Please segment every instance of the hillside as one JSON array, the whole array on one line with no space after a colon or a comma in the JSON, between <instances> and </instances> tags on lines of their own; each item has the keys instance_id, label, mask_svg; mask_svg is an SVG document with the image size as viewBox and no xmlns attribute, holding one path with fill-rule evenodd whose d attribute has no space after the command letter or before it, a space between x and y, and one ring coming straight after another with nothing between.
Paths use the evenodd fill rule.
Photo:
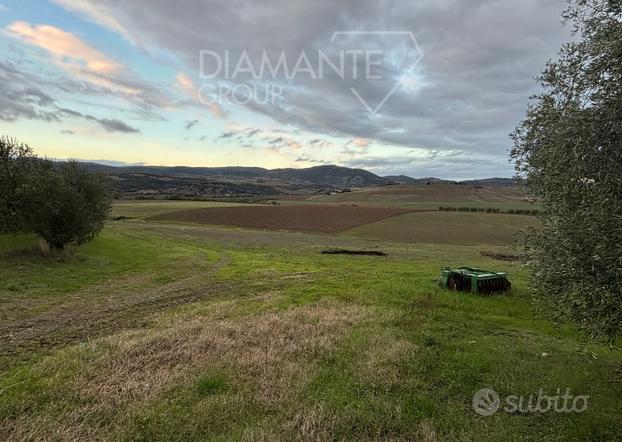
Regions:
<instances>
[{"instance_id":1,"label":"hillside","mask_svg":"<svg viewBox=\"0 0 622 442\"><path fill-rule=\"evenodd\" d=\"M120 197L141 198L169 198L173 197L186 198L200 198L240 196L245 197L263 197L282 194L307 195L326 192L338 188L381 186L391 182L365 170L334 166L320 166L303 169L288 168L271 170L258 167L197 167L131 166L119 167L94 163L84 163L89 170L107 174L113 176Z\"/></svg>"},{"instance_id":2,"label":"hillside","mask_svg":"<svg viewBox=\"0 0 622 442\"><path fill-rule=\"evenodd\" d=\"M231 167L141 166L116 166L94 163L85 163L89 170L105 173L114 177L120 197L127 198L190 198L267 197L277 195L321 195L334 190L352 189L372 192L366 196L374 199L373 194L379 192L383 194L398 194L397 199L409 198L405 194L425 194L424 199L442 200L448 190L450 195L459 194L458 200L480 199L473 193L484 194L488 193L485 188L507 187L513 189L516 183L511 178L492 178L459 182L439 179L434 177L414 178L404 175L397 175L381 177L367 170L330 165L319 166L298 169L294 168L268 169L257 167ZM511 191L509 196L515 196L515 192ZM435 189L425 189L431 186Z\"/></svg>"},{"instance_id":3,"label":"hillside","mask_svg":"<svg viewBox=\"0 0 622 442\"><path fill-rule=\"evenodd\" d=\"M401 184L426 184L430 183L441 184L461 184L473 186L517 186L517 181L513 178L502 178L498 177L467 180L459 181L449 180L445 180L433 177L419 178L415 178L405 175L391 175L382 177L394 183Z\"/></svg>"},{"instance_id":4,"label":"hillside","mask_svg":"<svg viewBox=\"0 0 622 442\"><path fill-rule=\"evenodd\" d=\"M119 167L104 165L96 163L85 163L89 169L115 175L134 175L139 174L143 175L164 176L175 178L203 178L215 180L279 180L301 184L314 184L332 186L365 187L367 186L387 184L391 181L365 170L329 165L298 169L294 168L273 169L273 170L257 167L195 167L175 166L171 167L157 166L133 166Z\"/></svg>"},{"instance_id":5,"label":"hillside","mask_svg":"<svg viewBox=\"0 0 622 442\"><path fill-rule=\"evenodd\" d=\"M341 187L363 187L389 184L390 181L363 169L355 169L331 165L319 166L303 169L296 169L292 168L284 169L277 169L268 171L268 176L276 178L308 183Z\"/></svg>"}]
</instances>

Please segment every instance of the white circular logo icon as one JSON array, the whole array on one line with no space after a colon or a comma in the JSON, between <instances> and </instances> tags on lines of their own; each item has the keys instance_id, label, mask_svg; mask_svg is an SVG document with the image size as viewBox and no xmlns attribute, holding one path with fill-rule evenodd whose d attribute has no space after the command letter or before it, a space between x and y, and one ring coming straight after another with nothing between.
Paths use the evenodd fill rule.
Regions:
<instances>
[{"instance_id":1,"label":"white circular logo icon","mask_svg":"<svg viewBox=\"0 0 622 442\"><path fill-rule=\"evenodd\" d=\"M478 391L473 395L472 402L472 407L475 412L483 416L490 416L494 414L499 408L500 404L500 400L498 394L494 390L487 388L483 388Z\"/></svg>"}]
</instances>

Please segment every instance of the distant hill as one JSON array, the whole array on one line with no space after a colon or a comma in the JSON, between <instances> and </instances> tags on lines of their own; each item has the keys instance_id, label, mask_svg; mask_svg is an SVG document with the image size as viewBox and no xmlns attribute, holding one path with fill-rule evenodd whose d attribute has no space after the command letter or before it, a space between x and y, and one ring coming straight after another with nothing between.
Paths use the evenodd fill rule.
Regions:
<instances>
[{"instance_id":1,"label":"distant hill","mask_svg":"<svg viewBox=\"0 0 622 442\"><path fill-rule=\"evenodd\" d=\"M416 178L411 177L406 175L391 175L389 176L384 176L384 178L398 184L426 184L433 183L437 184L442 183L455 183L455 181L439 179L434 177Z\"/></svg>"},{"instance_id":2,"label":"distant hill","mask_svg":"<svg viewBox=\"0 0 622 442\"><path fill-rule=\"evenodd\" d=\"M416 179L413 178L405 175L391 175L382 177L392 182L400 184L412 184L416 182Z\"/></svg>"},{"instance_id":3,"label":"distant hill","mask_svg":"<svg viewBox=\"0 0 622 442\"><path fill-rule=\"evenodd\" d=\"M257 167L198 167L176 166L113 166L90 162L85 163L90 170L104 172L112 175L125 174L135 174L164 175L172 177L190 177L205 178L226 177L234 179L240 179L261 177L266 176L269 170Z\"/></svg>"},{"instance_id":4,"label":"distant hill","mask_svg":"<svg viewBox=\"0 0 622 442\"><path fill-rule=\"evenodd\" d=\"M271 170L258 167L193 167L177 166L173 167L133 165L121 167L95 163L84 163L89 170L100 172L110 175L115 179L117 189L121 197L155 198L159 197L202 198L239 196L246 197L264 197L281 194L309 194L320 193L336 189L385 185L392 182L365 170L334 166L319 166L303 169L288 168Z\"/></svg>"},{"instance_id":5,"label":"distant hill","mask_svg":"<svg viewBox=\"0 0 622 442\"><path fill-rule=\"evenodd\" d=\"M268 175L271 177L308 183L341 187L363 187L389 184L390 180L378 176L368 171L361 169L355 169L331 165L317 166L309 168L299 169L290 168L286 169L277 169L268 171Z\"/></svg>"},{"instance_id":6,"label":"distant hill","mask_svg":"<svg viewBox=\"0 0 622 442\"><path fill-rule=\"evenodd\" d=\"M475 186L514 186L518 184L516 180L512 178L501 178L497 177L471 180L456 181L450 180L445 180L433 177L421 178L414 178L404 175L391 175L382 177L384 178L398 184L425 184L429 183L442 184L440 183L451 184L456 183Z\"/></svg>"},{"instance_id":7,"label":"distant hill","mask_svg":"<svg viewBox=\"0 0 622 442\"><path fill-rule=\"evenodd\" d=\"M511 178L492 178L457 182L432 177L414 178L404 175L396 175L381 177L367 170L328 165L297 169L293 168L269 169L258 167L222 167L150 166L140 165L120 166L90 162L84 163L89 170L101 172L111 175L117 184L117 189L122 197L163 197L202 198L239 196L246 197L265 197L281 194L298 194L307 195L348 188L359 188L383 186L391 184L407 185L460 184L472 186L511 186L516 184Z\"/></svg>"},{"instance_id":8,"label":"distant hill","mask_svg":"<svg viewBox=\"0 0 622 442\"><path fill-rule=\"evenodd\" d=\"M388 184L390 181L365 170L329 165L298 169L293 168L275 169L271 170L257 167L194 167L176 166L172 167L154 166L136 166L118 167L92 163L85 163L89 169L114 175L125 174L142 174L189 178L203 178L233 180L257 179L291 181L291 182L331 186L352 187L362 187Z\"/></svg>"}]
</instances>

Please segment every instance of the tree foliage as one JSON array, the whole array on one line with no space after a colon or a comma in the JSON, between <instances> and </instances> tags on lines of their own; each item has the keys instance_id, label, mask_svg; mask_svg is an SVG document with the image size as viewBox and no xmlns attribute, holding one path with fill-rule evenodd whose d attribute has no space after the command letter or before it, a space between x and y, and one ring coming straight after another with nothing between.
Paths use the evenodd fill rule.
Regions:
<instances>
[{"instance_id":1,"label":"tree foliage","mask_svg":"<svg viewBox=\"0 0 622 442\"><path fill-rule=\"evenodd\" d=\"M78 162L56 163L35 157L30 148L11 139L5 137L0 139L0 191L3 195L0 201L0 230L7 232L32 232L38 234L53 248L62 249L68 243L81 244L90 240L103 228L104 222L111 208L112 192L110 179L102 174L90 173Z\"/></svg>"},{"instance_id":2,"label":"tree foliage","mask_svg":"<svg viewBox=\"0 0 622 442\"><path fill-rule=\"evenodd\" d=\"M16 232L24 229L26 222L21 206L29 194L33 194L32 183L30 179L34 167L32 150L26 145L3 135L0 139L0 232Z\"/></svg>"},{"instance_id":3,"label":"tree foliage","mask_svg":"<svg viewBox=\"0 0 622 442\"><path fill-rule=\"evenodd\" d=\"M571 318L592 336L613 339L622 332L622 5L619 0L571 0L563 17L573 25L576 40L561 47L558 60L549 62L539 78L542 92L533 98L525 119L513 133L514 146L512 153L518 174L526 178L527 191L542 203L542 227L526 233L525 244L532 273L532 287L536 294L553 303L556 312Z\"/></svg>"}]
</instances>

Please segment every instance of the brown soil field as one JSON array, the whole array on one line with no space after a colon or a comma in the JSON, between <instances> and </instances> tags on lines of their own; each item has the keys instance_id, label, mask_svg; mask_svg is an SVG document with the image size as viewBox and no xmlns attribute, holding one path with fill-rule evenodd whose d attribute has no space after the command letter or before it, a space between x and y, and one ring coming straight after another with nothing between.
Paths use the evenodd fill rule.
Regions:
<instances>
[{"instance_id":1,"label":"brown soil field","mask_svg":"<svg viewBox=\"0 0 622 442\"><path fill-rule=\"evenodd\" d=\"M246 206L205 208L173 212L149 217L148 221L170 221L192 223L199 223L240 227L332 233L337 232L395 216L413 212L413 209L328 205L296 206Z\"/></svg>"}]
</instances>

